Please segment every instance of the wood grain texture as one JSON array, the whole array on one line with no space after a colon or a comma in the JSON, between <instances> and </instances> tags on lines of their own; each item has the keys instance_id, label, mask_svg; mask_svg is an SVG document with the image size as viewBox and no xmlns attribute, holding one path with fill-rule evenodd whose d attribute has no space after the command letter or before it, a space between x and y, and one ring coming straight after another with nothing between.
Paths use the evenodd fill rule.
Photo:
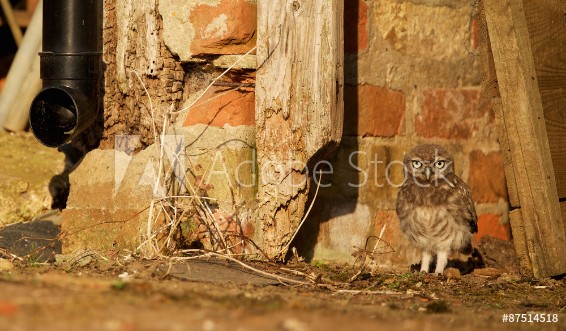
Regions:
<instances>
[{"instance_id":1,"label":"wood grain texture","mask_svg":"<svg viewBox=\"0 0 566 331\"><path fill-rule=\"evenodd\" d=\"M3 125L4 129L11 132L20 132L25 130L29 125L29 110L34 99L41 90L42 84L40 77L40 60L38 55L33 62L23 81L18 94L18 101L13 104ZM38 48L37 53L42 49Z\"/></svg>"},{"instance_id":2,"label":"wood grain texture","mask_svg":"<svg viewBox=\"0 0 566 331\"><path fill-rule=\"evenodd\" d=\"M537 277L544 277L566 273L566 260L562 258L566 253L566 234L559 204L552 161L533 56L522 0L483 0L485 16L489 32L502 103L503 115L516 182L521 211L521 217L533 273ZM514 226L513 231L522 231Z\"/></svg>"},{"instance_id":3,"label":"wood grain texture","mask_svg":"<svg viewBox=\"0 0 566 331\"><path fill-rule=\"evenodd\" d=\"M270 257L279 257L285 255L285 249L303 216L309 189L308 173L304 170L307 162L312 162L313 157L338 144L342 136L343 114L343 0L290 1L286 0L258 0L258 42L257 55L258 67L256 85L256 105L257 151L260 176L258 191L258 217L261 222L264 248Z\"/></svg>"},{"instance_id":4,"label":"wood grain texture","mask_svg":"<svg viewBox=\"0 0 566 331\"><path fill-rule=\"evenodd\" d=\"M566 86L566 54L564 50L566 46L566 24L565 20L566 8L566 1L546 0L524 0L524 11L532 47L533 57L544 114L553 164L555 173L557 190L560 198L566 197L566 96L565 90Z\"/></svg>"},{"instance_id":5,"label":"wood grain texture","mask_svg":"<svg viewBox=\"0 0 566 331\"><path fill-rule=\"evenodd\" d=\"M491 43L488 31L483 2L478 1L475 17L477 20L480 33L480 49L479 47L481 61L482 79L481 85L482 97L488 98L492 98L492 102L500 102L500 96L496 70L491 47Z\"/></svg>"},{"instance_id":6,"label":"wood grain texture","mask_svg":"<svg viewBox=\"0 0 566 331\"><path fill-rule=\"evenodd\" d=\"M504 165L504 168L508 191L510 206L514 208L520 206L519 194L513 164L513 159L509 142L509 137L507 133L507 129L500 98L494 98L492 103L495 115L495 121L497 126L501 151Z\"/></svg>"},{"instance_id":7,"label":"wood grain texture","mask_svg":"<svg viewBox=\"0 0 566 331\"><path fill-rule=\"evenodd\" d=\"M197 84L185 82L185 77L200 77L198 71L185 72L181 62L170 51L162 39L162 21L157 0L103 0L103 60L105 64L103 105L104 111L103 137L100 143L101 148L113 148L116 135L127 134L140 136L138 149L153 144L164 117L172 108L180 109L181 102L187 98L182 96L186 85L191 84L192 93L202 88ZM200 80L195 78L195 82Z\"/></svg>"},{"instance_id":8,"label":"wood grain texture","mask_svg":"<svg viewBox=\"0 0 566 331\"><path fill-rule=\"evenodd\" d=\"M547 120L551 120L557 122L566 123L566 88L562 89L544 90L540 91L541 95L542 104L543 104L544 115Z\"/></svg>"},{"instance_id":9,"label":"wood grain texture","mask_svg":"<svg viewBox=\"0 0 566 331\"><path fill-rule=\"evenodd\" d=\"M523 221L520 209L515 209L510 211L509 215L510 221L513 231L513 239L514 245L519 261L521 274L528 277L533 277L532 270L533 270L530 258L530 251L527 244L527 239Z\"/></svg>"},{"instance_id":10,"label":"wood grain texture","mask_svg":"<svg viewBox=\"0 0 566 331\"><path fill-rule=\"evenodd\" d=\"M566 5L566 1L556 0L524 0L524 13L528 27L537 77L540 90L562 88L566 88L566 53L564 50L566 43L566 25L565 21Z\"/></svg>"},{"instance_id":11,"label":"wood grain texture","mask_svg":"<svg viewBox=\"0 0 566 331\"><path fill-rule=\"evenodd\" d=\"M482 97L490 99L494 110L495 120L498 132L500 147L504 164L504 168L509 197L509 202L512 208L520 207L517 185L515 177L511 152L509 145L509 139L505 124L496 70L485 15L483 3L481 0L478 5L476 18L478 22L480 33L480 53L482 69Z\"/></svg>"},{"instance_id":12,"label":"wood grain texture","mask_svg":"<svg viewBox=\"0 0 566 331\"><path fill-rule=\"evenodd\" d=\"M556 186L559 198L566 198L566 123L559 122L546 119L546 125L550 149L555 174Z\"/></svg>"}]
</instances>

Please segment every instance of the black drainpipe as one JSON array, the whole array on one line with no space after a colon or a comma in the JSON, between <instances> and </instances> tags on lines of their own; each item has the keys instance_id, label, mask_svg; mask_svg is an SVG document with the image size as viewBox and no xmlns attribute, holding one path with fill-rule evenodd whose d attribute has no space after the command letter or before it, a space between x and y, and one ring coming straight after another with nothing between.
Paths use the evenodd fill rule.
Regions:
<instances>
[{"instance_id":1,"label":"black drainpipe","mask_svg":"<svg viewBox=\"0 0 566 331\"><path fill-rule=\"evenodd\" d=\"M68 142L93 124L98 114L100 106L102 63L102 0L44 0L43 7L43 24L42 51L40 55L40 69L43 88L32 102L30 112L30 126L36 138L46 146L56 147Z\"/></svg>"}]
</instances>

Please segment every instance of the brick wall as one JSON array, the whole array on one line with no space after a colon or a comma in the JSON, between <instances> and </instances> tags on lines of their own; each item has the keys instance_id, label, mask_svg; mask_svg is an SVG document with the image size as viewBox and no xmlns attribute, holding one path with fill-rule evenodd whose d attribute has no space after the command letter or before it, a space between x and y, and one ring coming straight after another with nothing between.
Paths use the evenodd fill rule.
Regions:
<instances>
[{"instance_id":1,"label":"brick wall","mask_svg":"<svg viewBox=\"0 0 566 331\"><path fill-rule=\"evenodd\" d=\"M404 179L399 163L405 152L418 143L433 142L443 144L455 155L456 173L469 183L479 215L479 231L474 241L486 235L510 240L506 187L493 111L480 92L479 31L474 15L474 0L345 0L345 122L343 142L331 159L332 173L324 175L320 192L313 209L296 242L300 254L306 258L351 262L355 249L375 244L375 236L380 236L396 252L380 255L378 264L405 266L419 259L400 233L395 210L397 187ZM154 112L161 124L161 115L172 105L177 109L184 109L174 124L174 133L185 136L189 180L196 185L207 177L206 194L219 200L218 213L239 221L246 235L254 236L257 227L252 216L256 203L253 182L257 175L253 168L255 144L254 89L248 85L235 89L214 85L198 102L193 102L217 75L256 44L256 5L254 0L144 0L145 6L153 4L159 15L153 26L146 22L148 11L131 0L105 0L105 59L107 63L105 107L105 137L102 148L113 148L113 135L130 133L141 134L140 144L151 145L153 137L147 96L134 75L124 75L124 68L137 70L154 99ZM226 84L255 82L255 54L250 54L221 80ZM118 31L125 12L131 21L129 32L123 35ZM145 42L154 28L157 41ZM72 215L74 199L70 199L71 205L66 215ZM80 198L80 192L74 191L75 199Z\"/></svg>"},{"instance_id":2,"label":"brick wall","mask_svg":"<svg viewBox=\"0 0 566 331\"><path fill-rule=\"evenodd\" d=\"M485 234L505 239L510 238L507 214L507 198L502 159L499 150L493 112L489 100L483 98L480 90L479 33L474 11L474 1L448 0L355 0L345 2L345 122L343 143L331 161L334 173L322 180L331 187L322 188L309 219L297 242L300 253L307 258L352 261L354 246L363 247L368 239L383 232L383 238L396 252L382 256L382 264L405 265L419 259L400 233L394 209L398 184L403 180L402 168L394 163L402 160L404 153L418 143L435 142L445 145L456 157L456 172L469 183L479 214L479 231L475 238L476 242ZM180 58L191 61L202 57L244 53L250 48L255 26L255 4L251 1L222 1L209 2L189 8L192 27L186 34L195 36L176 51ZM222 94L219 87L202 99L216 97L210 103L191 109L184 123L186 130L206 125L220 136L228 129L249 128L249 142L253 144L253 91L238 90ZM179 29L179 12L163 12L165 36L169 25ZM235 73L242 80L253 81L253 72L240 70ZM242 200L254 199L250 191Z\"/></svg>"},{"instance_id":3,"label":"brick wall","mask_svg":"<svg viewBox=\"0 0 566 331\"><path fill-rule=\"evenodd\" d=\"M499 148L493 110L488 99L483 98L480 88L481 77L478 53L479 31L475 17L474 1L444 0L397 1L393 0L346 0L345 19L346 78L345 99L345 136L339 152L331 161L334 166L334 174L328 175L323 184L333 184L327 188L322 188L306 229L301 234L300 240L304 244L301 254L314 259L353 261L352 253L358 248L373 249L380 234L385 242L378 245L378 251L385 252L391 248L396 252L379 255L377 264L402 266L419 261L419 257L400 233L395 211L396 187L403 179L400 166L394 164L403 159L403 154L418 143L433 142L446 146L455 156L456 172L470 185L479 216L479 231L473 240L477 243L481 237L487 235L509 240L507 193L502 159Z\"/></svg>"}]
</instances>

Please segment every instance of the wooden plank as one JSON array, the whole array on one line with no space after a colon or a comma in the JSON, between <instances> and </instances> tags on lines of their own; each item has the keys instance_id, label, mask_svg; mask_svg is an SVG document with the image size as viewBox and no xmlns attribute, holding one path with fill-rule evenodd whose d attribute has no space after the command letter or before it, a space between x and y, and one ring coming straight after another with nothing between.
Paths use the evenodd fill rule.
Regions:
<instances>
[{"instance_id":1,"label":"wooden plank","mask_svg":"<svg viewBox=\"0 0 566 331\"><path fill-rule=\"evenodd\" d=\"M314 0L310 1L296 0L257 0L258 24L258 44L257 53L258 67L256 85L256 138L260 180L258 187L258 217L261 223L264 249L269 256L277 258L284 256L290 241L304 215L304 209L308 196L309 182L305 167L312 158L337 145L342 137L343 117L343 0Z\"/></svg>"},{"instance_id":2,"label":"wooden plank","mask_svg":"<svg viewBox=\"0 0 566 331\"><path fill-rule=\"evenodd\" d=\"M520 269L521 274L528 277L532 276L532 267L530 255L530 251L527 245L526 233L520 209L515 209L510 211L509 215L513 238L514 245L517 255L519 259Z\"/></svg>"},{"instance_id":3,"label":"wooden plank","mask_svg":"<svg viewBox=\"0 0 566 331\"><path fill-rule=\"evenodd\" d=\"M566 12L566 2L553 0L524 0L524 10L532 48L533 56L545 119L553 165L555 171L556 183L559 198L566 198L566 95L565 91L566 85L566 53L563 49L566 45L566 25L563 20Z\"/></svg>"},{"instance_id":4,"label":"wooden plank","mask_svg":"<svg viewBox=\"0 0 566 331\"><path fill-rule=\"evenodd\" d=\"M564 21L564 16L566 12L566 1L552 0L523 0L526 19L531 43L534 62L540 90L554 89L566 87L566 52L563 51L566 44L566 25Z\"/></svg>"},{"instance_id":5,"label":"wooden plank","mask_svg":"<svg viewBox=\"0 0 566 331\"><path fill-rule=\"evenodd\" d=\"M553 90L546 90L540 91L541 97L544 113L545 119L557 122L566 123L566 89L555 89Z\"/></svg>"},{"instance_id":6,"label":"wooden plank","mask_svg":"<svg viewBox=\"0 0 566 331\"><path fill-rule=\"evenodd\" d=\"M484 10L488 27L502 102L503 114L517 187L524 230L533 273L537 277L544 277L566 273L566 234L558 200L555 178L538 85L524 11L522 0L484 0Z\"/></svg>"},{"instance_id":7,"label":"wooden plank","mask_svg":"<svg viewBox=\"0 0 566 331\"><path fill-rule=\"evenodd\" d=\"M515 176L512 164L512 160L504 118L495 66L483 6L483 2L478 2L478 14L477 16L480 33L480 53L482 68L482 97L491 99L492 106L494 110L495 120L498 131L501 153L503 158L505 174L508 190L510 206L513 208L519 207L519 198Z\"/></svg>"},{"instance_id":8,"label":"wooden plank","mask_svg":"<svg viewBox=\"0 0 566 331\"><path fill-rule=\"evenodd\" d=\"M515 181L515 173L513 169L511 154L511 150L509 147L509 139L505 125L505 121L503 117L503 110L501 104L501 96L499 92L499 85L497 82L497 73L495 70L495 64L493 60L493 52L491 49L491 44L487 30L487 23L485 20L485 13L483 7L483 2L478 2L478 13L477 17L480 34L480 53L482 68L482 97L491 99L491 102L495 116L495 122L499 137L499 144L501 148L501 154L505 171L505 177L507 184L507 190L509 194L509 203L513 209L519 206L519 194L517 190L517 184Z\"/></svg>"},{"instance_id":9,"label":"wooden plank","mask_svg":"<svg viewBox=\"0 0 566 331\"><path fill-rule=\"evenodd\" d=\"M494 99L492 103L495 115L495 119L498 132L502 158L503 158L505 175L508 189L510 207L515 208L520 206L519 194L517 186L516 177L514 171L513 162L509 140L500 97Z\"/></svg>"},{"instance_id":10,"label":"wooden plank","mask_svg":"<svg viewBox=\"0 0 566 331\"><path fill-rule=\"evenodd\" d=\"M496 70L490 41L484 9L483 2L479 0L477 9L478 11L477 17L480 34L480 54L482 74L482 80L481 85L482 97L487 98L491 98L493 102L500 102L500 96Z\"/></svg>"},{"instance_id":11,"label":"wooden plank","mask_svg":"<svg viewBox=\"0 0 566 331\"><path fill-rule=\"evenodd\" d=\"M29 110L33 100L41 90L42 84L40 77L40 59L38 55L34 60L26 75L18 92L18 101L13 104L2 126L6 130L12 132L20 132L26 130L29 124ZM40 45L38 45L37 54L41 50Z\"/></svg>"},{"instance_id":12,"label":"wooden plank","mask_svg":"<svg viewBox=\"0 0 566 331\"><path fill-rule=\"evenodd\" d=\"M555 174L555 178L558 195L559 198L566 198L566 123L558 122L546 119L546 125L549 143Z\"/></svg>"},{"instance_id":13,"label":"wooden plank","mask_svg":"<svg viewBox=\"0 0 566 331\"><path fill-rule=\"evenodd\" d=\"M566 53L564 49L566 42L566 24L564 24L564 16L566 12L566 2L553 0L524 0L524 10L532 48L533 56L545 119L553 165L555 171L556 183L559 198L566 198L566 95L565 91L566 85Z\"/></svg>"}]
</instances>

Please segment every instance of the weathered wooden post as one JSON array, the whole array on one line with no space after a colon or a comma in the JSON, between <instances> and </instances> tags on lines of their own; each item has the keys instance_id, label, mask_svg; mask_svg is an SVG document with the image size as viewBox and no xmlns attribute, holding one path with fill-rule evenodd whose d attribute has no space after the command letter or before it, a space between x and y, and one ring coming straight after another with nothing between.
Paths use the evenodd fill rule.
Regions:
<instances>
[{"instance_id":1,"label":"weathered wooden post","mask_svg":"<svg viewBox=\"0 0 566 331\"><path fill-rule=\"evenodd\" d=\"M556 1L546 0L483 0L483 13L489 34L490 45L484 45L484 63L490 63L488 46L492 48L493 64L488 75L497 82L501 98L500 105L495 107L503 153L506 161L506 171L511 207L510 218L516 250L519 256L523 273L541 277L555 276L566 272L566 224L565 220L566 210L564 182L566 182L564 148L564 138L566 134L566 113L557 101L564 97L563 91L566 86L562 69L564 65L560 56L566 39L566 27L562 21L566 6Z\"/></svg>"},{"instance_id":2,"label":"weathered wooden post","mask_svg":"<svg viewBox=\"0 0 566 331\"><path fill-rule=\"evenodd\" d=\"M306 164L322 151L338 144L342 136L343 114L343 0L288 1L284 0L258 0L258 33L256 99L257 150L259 171L258 200L258 218L261 223L263 245L269 257L280 257L284 255L292 237L304 215L309 189L309 177L314 169L307 169Z\"/></svg>"}]
</instances>

